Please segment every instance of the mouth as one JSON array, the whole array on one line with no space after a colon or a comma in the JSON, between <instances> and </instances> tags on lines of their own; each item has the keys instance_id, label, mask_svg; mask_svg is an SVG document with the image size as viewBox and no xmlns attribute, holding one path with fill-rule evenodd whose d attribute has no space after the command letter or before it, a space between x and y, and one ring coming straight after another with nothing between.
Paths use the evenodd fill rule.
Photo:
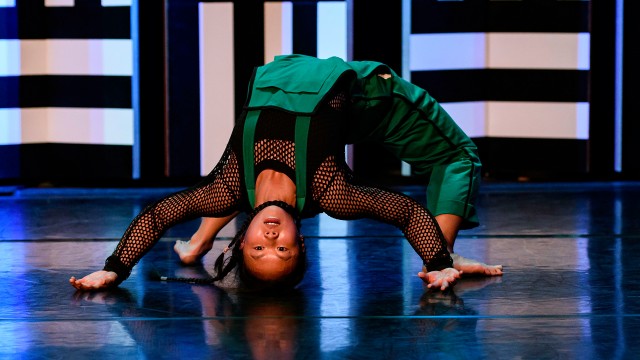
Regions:
<instances>
[{"instance_id":1,"label":"mouth","mask_svg":"<svg viewBox=\"0 0 640 360\"><path fill-rule=\"evenodd\" d=\"M280 220L277 218L273 217L269 217L265 219L263 223L268 226L276 226L280 225Z\"/></svg>"}]
</instances>

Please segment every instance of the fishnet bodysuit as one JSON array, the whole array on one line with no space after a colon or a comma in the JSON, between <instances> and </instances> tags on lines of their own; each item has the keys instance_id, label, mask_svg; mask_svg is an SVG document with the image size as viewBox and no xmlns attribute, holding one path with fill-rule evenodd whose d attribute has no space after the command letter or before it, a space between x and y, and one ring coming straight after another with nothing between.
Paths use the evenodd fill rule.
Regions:
<instances>
[{"instance_id":1,"label":"fishnet bodysuit","mask_svg":"<svg viewBox=\"0 0 640 360\"><path fill-rule=\"evenodd\" d=\"M357 179L344 161L344 129L347 120L344 116L348 100L344 93L337 93L312 119L309 133L307 167L307 194L311 194L302 212L302 217L311 217L322 212L339 219L373 218L395 226L400 229L430 271L453 266L442 234L432 215L419 203L407 196L396 192L366 185ZM105 269L118 273L118 282L125 280L134 266L159 239L168 228L179 223L201 217L224 217L238 211L250 211L251 207L246 197L242 166L242 132L244 121L243 115L234 130L222 158L208 176L195 186L164 198L146 208L132 221L112 255L106 261ZM258 123L254 144L256 177L262 169L269 168L283 172L295 181L295 156L294 131L295 116L275 110L262 110Z\"/></svg>"}]
</instances>

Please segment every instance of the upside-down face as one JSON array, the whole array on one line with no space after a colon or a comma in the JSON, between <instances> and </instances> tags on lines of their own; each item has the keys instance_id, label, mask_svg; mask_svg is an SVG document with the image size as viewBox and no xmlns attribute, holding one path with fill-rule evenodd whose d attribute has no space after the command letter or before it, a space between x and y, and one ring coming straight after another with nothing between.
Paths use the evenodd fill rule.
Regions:
<instances>
[{"instance_id":1,"label":"upside-down face","mask_svg":"<svg viewBox=\"0 0 640 360\"><path fill-rule=\"evenodd\" d=\"M277 206L268 206L255 216L247 229L241 248L246 270L259 280L274 281L289 275L295 269L301 251L298 239L298 232L294 218L283 209Z\"/></svg>"}]
</instances>

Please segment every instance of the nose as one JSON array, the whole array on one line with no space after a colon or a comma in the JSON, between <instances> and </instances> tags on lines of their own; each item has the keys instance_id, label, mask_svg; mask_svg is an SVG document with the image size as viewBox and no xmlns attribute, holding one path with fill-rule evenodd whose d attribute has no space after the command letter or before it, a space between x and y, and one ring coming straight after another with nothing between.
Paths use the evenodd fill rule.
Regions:
<instances>
[{"instance_id":1,"label":"nose","mask_svg":"<svg viewBox=\"0 0 640 360\"><path fill-rule=\"evenodd\" d=\"M277 239L279 235L278 231L272 230L269 230L265 231L265 238L273 240Z\"/></svg>"}]
</instances>

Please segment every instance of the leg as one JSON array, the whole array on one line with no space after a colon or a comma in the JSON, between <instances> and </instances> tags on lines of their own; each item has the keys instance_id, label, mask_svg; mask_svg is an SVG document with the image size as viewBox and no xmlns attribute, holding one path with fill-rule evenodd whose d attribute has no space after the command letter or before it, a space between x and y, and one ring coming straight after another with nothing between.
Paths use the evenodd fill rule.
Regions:
<instances>
[{"instance_id":1,"label":"leg","mask_svg":"<svg viewBox=\"0 0 640 360\"><path fill-rule=\"evenodd\" d=\"M458 232L463 221L462 217L450 214L439 214L435 218L442 231L447 243L447 247L451 255L456 269L463 272L464 275L478 275L491 276L502 275L502 265L488 265L472 259L465 258L455 253L454 252L454 245Z\"/></svg>"},{"instance_id":2,"label":"leg","mask_svg":"<svg viewBox=\"0 0 640 360\"><path fill-rule=\"evenodd\" d=\"M453 253L454 244L460 227L463 221L462 217L450 214L442 214L435 216L435 218L442 231L444 236L447 243L447 248L450 253Z\"/></svg>"},{"instance_id":3,"label":"leg","mask_svg":"<svg viewBox=\"0 0 640 360\"><path fill-rule=\"evenodd\" d=\"M229 216L221 218L211 218L207 217L202 219L201 223L197 231L192 236L189 241L184 241L178 240L174 246L174 250L178 255L182 263L188 265L194 264L196 263L211 250L215 238L218 232L232 219L238 214L236 213Z\"/></svg>"}]
</instances>

